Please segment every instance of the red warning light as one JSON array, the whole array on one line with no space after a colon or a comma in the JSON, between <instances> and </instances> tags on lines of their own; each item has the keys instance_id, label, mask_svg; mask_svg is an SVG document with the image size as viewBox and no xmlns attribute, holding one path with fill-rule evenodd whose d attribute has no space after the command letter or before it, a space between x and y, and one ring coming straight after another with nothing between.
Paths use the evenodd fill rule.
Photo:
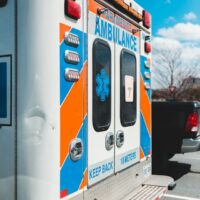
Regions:
<instances>
[{"instance_id":1,"label":"red warning light","mask_svg":"<svg viewBox=\"0 0 200 200\"><path fill-rule=\"evenodd\" d=\"M146 53L150 53L151 51L151 44L149 42L145 42L145 51Z\"/></svg>"},{"instance_id":2,"label":"red warning light","mask_svg":"<svg viewBox=\"0 0 200 200\"><path fill-rule=\"evenodd\" d=\"M69 16L71 18L76 19L76 20L81 18L81 8L79 4L72 0L65 0L65 15Z\"/></svg>"},{"instance_id":3,"label":"red warning light","mask_svg":"<svg viewBox=\"0 0 200 200\"><path fill-rule=\"evenodd\" d=\"M147 28L149 29L151 26L151 16L148 12L144 10L143 13L143 25Z\"/></svg>"}]
</instances>

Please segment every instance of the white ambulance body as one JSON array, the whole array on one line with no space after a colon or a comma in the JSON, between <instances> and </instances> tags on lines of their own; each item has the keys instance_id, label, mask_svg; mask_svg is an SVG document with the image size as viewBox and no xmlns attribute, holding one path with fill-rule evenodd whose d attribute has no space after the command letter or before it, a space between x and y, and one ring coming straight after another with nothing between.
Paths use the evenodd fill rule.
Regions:
<instances>
[{"instance_id":1,"label":"white ambulance body","mask_svg":"<svg viewBox=\"0 0 200 200\"><path fill-rule=\"evenodd\" d=\"M0 0L0 200L43 200L74 199L80 200L159 199L167 189L168 184L172 182L172 178L151 175L151 102L150 79L151 45L150 47L151 25L150 15L132 0L75 0Z\"/></svg>"}]
</instances>

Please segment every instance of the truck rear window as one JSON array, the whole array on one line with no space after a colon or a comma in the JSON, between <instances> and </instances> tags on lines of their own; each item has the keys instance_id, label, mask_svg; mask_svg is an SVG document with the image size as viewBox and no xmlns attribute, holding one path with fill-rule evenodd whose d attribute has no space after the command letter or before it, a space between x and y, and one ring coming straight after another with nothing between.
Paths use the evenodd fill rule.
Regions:
<instances>
[{"instance_id":1,"label":"truck rear window","mask_svg":"<svg viewBox=\"0 0 200 200\"><path fill-rule=\"evenodd\" d=\"M2 62L1 64L0 62L0 118L6 118L7 116L7 64L6 62Z\"/></svg>"},{"instance_id":2,"label":"truck rear window","mask_svg":"<svg viewBox=\"0 0 200 200\"><path fill-rule=\"evenodd\" d=\"M0 56L0 126L5 125L10 125L11 123L11 57L9 56Z\"/></svg>"},{"instance_id":3,"label":"truck rear window","mask_svg":"<svg viewBox=\"0 0 200 200\"><path fill-rule=\"evenodd\" d=\"M107 42L104 41L99 39L94 40L93 49L93 125L94 129L98 132L104 131L108 129L110 125L111 117L111 53L110 48Z\"/></svg>"},{"instance_id":4,"label":"truck rear window","mask_svg":"<svg viewBox=\"0 0 200 200\"><path fill-rule=\"evenodd\" d=\"M136 120L136 100L137 98L136 93L137 95L136 86L137 82L136 81L136 58L134 54L133 53L126 50L122 50L121 54L120 63L121 61L120 68L120 118L122 126L126 127L134 125L134 124Z\"/></svg>"}]
</instances>

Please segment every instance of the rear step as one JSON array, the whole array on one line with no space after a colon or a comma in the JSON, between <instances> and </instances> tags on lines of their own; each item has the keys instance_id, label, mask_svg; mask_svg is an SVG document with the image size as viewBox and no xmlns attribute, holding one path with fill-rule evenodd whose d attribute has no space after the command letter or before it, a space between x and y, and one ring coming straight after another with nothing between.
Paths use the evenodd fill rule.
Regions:
<instances>
[{"instance_id":1,"label":"rear step","mask_svg":"<svg viewBox=\"0 0 200 200\"><path fill-rule=\"evenodd\" d=\"M133 192L135 193L130 194L125 198L122 200L148 200L146 199L151 200L159 200L167 191L167 187L151 186L145 185L141 187L136 191Z\"/></svg>"},{"instance_id":2,"label":"rear step","mask_svg":"<svg viewBox=\"0 0 200 200\"><path fill-rule=\"evenodd\" d=\"M142 186L135 190L127 196L121 200L158 200L167 192L168 186L174 183L174 181L171 177L163 176L152 175Z\"/></svg>"}]
</instances>

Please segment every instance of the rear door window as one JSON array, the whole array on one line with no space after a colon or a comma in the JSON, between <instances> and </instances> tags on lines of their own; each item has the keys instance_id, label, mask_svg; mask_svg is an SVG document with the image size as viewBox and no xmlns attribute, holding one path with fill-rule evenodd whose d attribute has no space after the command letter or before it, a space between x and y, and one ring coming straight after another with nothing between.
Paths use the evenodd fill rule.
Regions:
<instances>
[{"instance_id":1,"label":"rear door window","mask_svg":"<svg viewBox=\"0 0 200 200\"><path fill-rule=\"evenodd\" d=\"M110 125L111 119L111 51L108 43L103 40L99 39L94 40L93 49L93 123L94 129L98 132L104 131L108 129Z\"/></svg>"},{"instance_id":2,"label":"rear door window","mask_svg":"<svg viewBox=\"0 0 200 200\"><path fill-rule=\"evenodd\" d=\"M0 58L0 125L10 125L11 121L11 60L10 56L5 56L1 57Z\"/></svg>"},{"instance_id":3,"label":"rear door window","mask_svg":"<svg viewBox=\"0 0 200 200\"><path fill-rule=\"evenodd\" d=\"M137 94L136 88L137 83L136 78L136 59L135 55L131 52L124 49L123 49L121 53L120 64L120 118L122 126L126 127L134 125L134 124L136 120L136 102L137 98L136 94Z\"/></svg>"},{"instance_id":4,"label":"rear door window","mask_svg":"<svg viewBox=\"0 0 200 200\"><path fill-rule=\"evenodd\" d=\"M7 118L7 63L5 62L1 63L0 64L0 118Z\"/></svg>"}]
</instances>

